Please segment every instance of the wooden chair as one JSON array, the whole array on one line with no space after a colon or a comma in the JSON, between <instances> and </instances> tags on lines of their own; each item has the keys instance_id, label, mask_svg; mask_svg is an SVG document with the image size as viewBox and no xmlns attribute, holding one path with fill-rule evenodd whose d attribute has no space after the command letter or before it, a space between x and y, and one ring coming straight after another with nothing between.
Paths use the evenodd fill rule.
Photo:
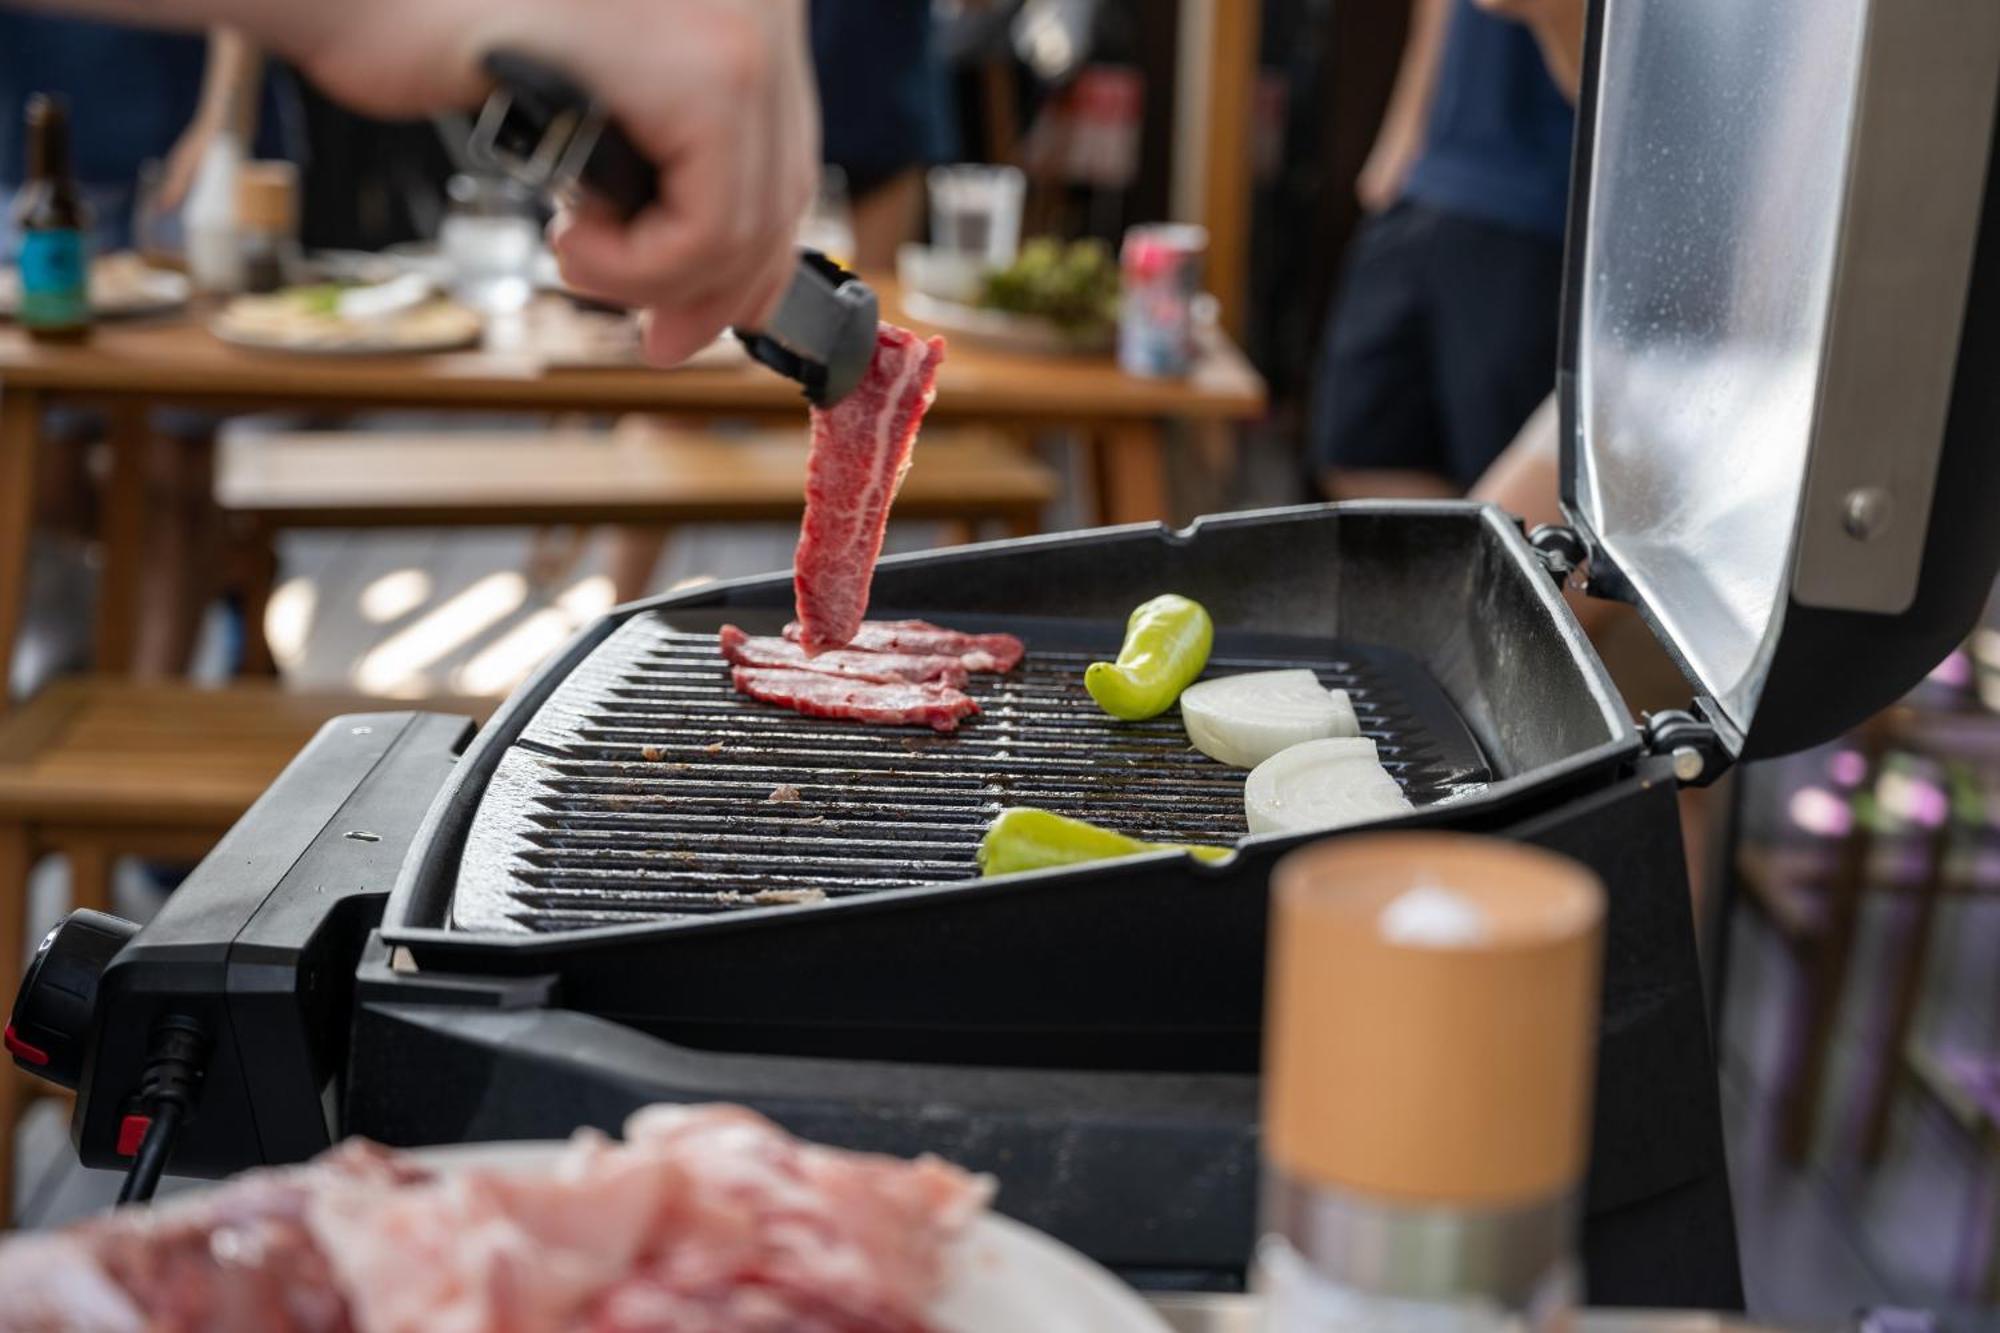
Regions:
<instances>
[{"instance_id":1,"label":"wooden chair","mask_svg":"<svg viewBox=\"0 0 2000 1333\"><path fill-rule=\"evenodd\" d=\"M1878 1161L1886 1141L1891 1106L1903 1071L1903 1054L1921 997L1935 915L1944 896L1979 889L1952 851L1960 831L1948 816L1927 827L1908 827L1885 839L1886 821L1867 798L1854 801L1854 821L1845 836L1816 844L1777 848L1745 843L1738 847L1734 865L1740 886L1804 969L1806 982L1800 1024L1801 1063L1781 1097L1780 1145L1788 1159L1801 1162L1810 1151L1841 999L1848 984L1863 901L1872 892L1909 898L1909 913L1890 952L1883 1048L1866 1067L1858 1097L1859 1153L1864 1162ZM1850 738L1873 783L1891 754L1919 756L1939 764L2000 761L2000 717L1983 709L1926 707L1904 702L1864 724Z\"/></svg>"},{"instance_id":2,"label":"wooden chair","mask_svg":"<svg viewBox=\"0 0 2000 1333\"><path fill-rule=\"evenodd\" d=\"M51 852L68 858L73 907L110 910L114 861L123 855L191 863L207 853L326 720L343 712L380 711L383 702L350 696L294 694L259 681L210 690L186 684L142 684L114 678L76 678L57 681L0 721L0 1003L11 1008L28 942L24 937L27 877L38 857ZM0 1070L0 1230L11 1221L16 1137L30 1082L8 1062ZM465 701L451 701L455 711L466 711Z\"/></svg>"},{"instance_id":3,"label":"wooden chair","mask_svg":"<svg viewBox=\"0 0 2000 1333\"><path fill-rule=\"evenodd\" d=\"M1906 1076L1971 1139L1982 1159L1983 1186L1972 1189L1969 1210L1960 1229L1960 1251L1956 1258L1956 1296L1973 1304L2000 1305L2000 1207L1996 1207L1993 1184L2000 1179L2000 1058L1946 1051L1914 1039L1902 1050Z\"/></svg>"},{"instance_id":4,"label":"wooden chair","mask_svg":"<svg viewBox=\"0 0 2000 1333\"><path fill-rule=\"evenodd\" d=\"M1840 1001L1847 985L1862 902L1874 881L1871 871L1878 850L1877 821L1867 794L1858 793L1848 801L1849 825L1843 834L1800 844L1775 846L1747 840L1738 845L1733 861L1736 880L1747 902L1761 913L1804 973L1804 992L1793 1027L1801 1056L1779 1096L1779 1146L1787 1160L1804 1162L1812 1147ZM1874 780L1909 716L1900 705L1871 720L1849 736L1870 781Z\"/></svg>"},{"instance_id":5,"label":"wooden chair","mask_svg":"<svg viewBox=\"0 0 2000 1333\"><path fill-rule=\"evenodd\" d=\"M796 520L802 501L808 445L798 432L761 432L735 436L689 433L632 419L610 431L573 430L545 433L404 433L292 432L225 437L215 490L222 508L269 529L306 527L473 526L579 523L658 524ZM998 525L1011 533L1032 534L1059 484L1053 471L997 433L959 429L926 433L895 505L896 517Z\"/></svg>"}]
</instances>

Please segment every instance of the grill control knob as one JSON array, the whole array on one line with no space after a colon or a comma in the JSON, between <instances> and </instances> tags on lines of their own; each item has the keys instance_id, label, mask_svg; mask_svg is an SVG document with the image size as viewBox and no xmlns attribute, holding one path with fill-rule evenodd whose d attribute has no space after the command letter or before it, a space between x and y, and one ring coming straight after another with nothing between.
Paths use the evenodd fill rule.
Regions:
<instances>
[{"instance_id":1,"label":"grill control knob","mask_svg":"<svg viewBox=\"0 0 2000 1333\"><path fill-rule=\"evenodd\" d=\"M61 921L42 940L26 972L4 1035L4 1046L17 1065L28 1072L66 1088L76 1089L81 1076L87 1038L101 977L115 955L140 928L133 922L95 911L78 910Z\"/></svg>"}]
</instances>

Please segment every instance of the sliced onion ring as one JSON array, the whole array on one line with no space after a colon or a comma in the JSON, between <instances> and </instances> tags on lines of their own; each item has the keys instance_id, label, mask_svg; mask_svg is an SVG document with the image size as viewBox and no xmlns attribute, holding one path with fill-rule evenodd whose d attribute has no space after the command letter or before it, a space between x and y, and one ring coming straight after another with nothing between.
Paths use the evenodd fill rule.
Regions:
<instances>
[{"instance_id":1,"label":"sliced onion ring","mask_svg":"<svg viewBox=\"0 0 2000 1333\"><path fill-rule=\"evenodd\" d=\"M1301 668L1220 677L1196 683L1180 696L1181 713L1190 741L1198 750L1219 762L1250 769L1286 748L1316 739L1360 736L1357 717L1345 691L1324 688L1312 671Z\"/></svg>"},{"instance_id":2,"label":"sliced onion ring","mask_svg":"<svg viewBox=\"0 0 2000 1333\"><path fill-rule=\"evenodd\" d=\"M1343 827L1388 817L1413 808L1394 777L1380 763L1374 741L1364 738L1332 738L1308 742L1288 748L1257 766L1246 780L1244 805L1251 834L1316 831Z\"/></svg>"}]
</instances>

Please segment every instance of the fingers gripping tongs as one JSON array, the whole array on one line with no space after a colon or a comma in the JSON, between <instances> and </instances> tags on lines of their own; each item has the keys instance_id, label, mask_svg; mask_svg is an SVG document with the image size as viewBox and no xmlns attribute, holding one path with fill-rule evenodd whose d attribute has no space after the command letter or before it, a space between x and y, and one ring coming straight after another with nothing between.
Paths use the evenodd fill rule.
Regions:
<instances>
[{"instance_id":1,"label":"fingers gripping tongs","mask_svg":"<svg viewBox=\"0 0 2000 1333\"><path fill-rule=\"evenodd\" d=\"M483 63L496 85L475 123L470 148L475 159L539 191L553 195L572 189L587 192L626 219L656 199L657 171L591 96L562 74L534 60L510 52L494 52ZM860 279L816 251L800 249L798 267L774 314L761 329L732 330L756 360L803 385L806 398L820 407L838 402L855 388L868 367L875 348L878 305L875 293Z\"/></svg>"}]
</instances>

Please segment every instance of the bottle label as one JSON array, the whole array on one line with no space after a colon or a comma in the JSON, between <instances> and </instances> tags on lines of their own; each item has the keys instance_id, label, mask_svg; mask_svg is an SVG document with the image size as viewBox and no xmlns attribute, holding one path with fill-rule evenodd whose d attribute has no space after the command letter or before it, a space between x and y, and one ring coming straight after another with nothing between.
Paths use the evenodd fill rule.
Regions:
<instances>
[{"instance_id":1,"label":"bottle label","mask_svg":"<svg viewBox=\"0 0 2000 1333\"><path fill-rule=\"evenodd\" d=\"M26 231L21 237L18 264L20 283L20 322L29 327L70 327L90 322L87 256L83 234L75 230Z\"/></svg>"}]
</instances>

